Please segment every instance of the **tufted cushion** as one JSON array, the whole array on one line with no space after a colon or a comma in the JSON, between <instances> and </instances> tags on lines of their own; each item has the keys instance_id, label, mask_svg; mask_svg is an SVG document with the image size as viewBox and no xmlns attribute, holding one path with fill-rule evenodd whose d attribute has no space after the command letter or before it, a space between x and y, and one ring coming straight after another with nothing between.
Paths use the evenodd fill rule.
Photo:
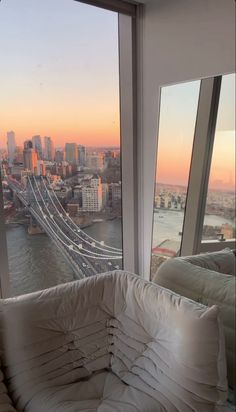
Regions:
<instances>
[{"instance_id":1,"label":"tufted cushion","mask_svg":"<svg viewBox=\"0 0 236 412\"><path fill-rule=\"evenodd\" d=\"M2 371L1 370L1 359L0 362L0 411L3 412L15 412L15 410L9 397L7 391L7 389L4 383L4 376Z\"/></svg>"},{"instance_id":2,"label":"tufted cushion","mask_svg":"<svg viewBox=\"0 0 236 412\"><path fill-rule=\"evenodd\" d=\"M161 265L154 278L154 282L175 292L194 300L209 306L216 305L220 306L226 342L227 366L229 383L232 387L236 387L236 366L235 347L236 343L235 336L235 297L236 288L235 267L235 255L228 249L224 251L180 258L170 259ZM216 272L216 270L226 271L224 273Z\"/></svg>"},{"instance_id":3,"label":"tufted cushion","mask_svg":"<svg viewBox=\"0 0 236 412\"><path fill-rule=\"evenodd\" d=\"M137 411L144 412L191 412L214 412L216 406L224 402L227 391L224 350L224 341L217 307L207 308L151 283L147 282L132 274L116 271L60 286L41 292L2 301L0 309L0 321L1 343L9 390L19 412L68 412L87 411L110 412L114 411L127 412Z\"/></svg>"},{"instance_id":4,"label":"tufted cushion","mask_svg":"<svg viewBox=\"0 0 236 412\"><path fill-rule=\"evenodd\" d=\"M91 379L72 383L69 385L61 385L58 391L58 387L49 387L40 393L38 392L34 398L30 401L25 410L27 411L70 412L120 412L164 412L165 410L161 404L151 397L142 392L123 383L116 375L111 372L105 371L101 371L92 375Z\"/></svg>"}]
</instances>

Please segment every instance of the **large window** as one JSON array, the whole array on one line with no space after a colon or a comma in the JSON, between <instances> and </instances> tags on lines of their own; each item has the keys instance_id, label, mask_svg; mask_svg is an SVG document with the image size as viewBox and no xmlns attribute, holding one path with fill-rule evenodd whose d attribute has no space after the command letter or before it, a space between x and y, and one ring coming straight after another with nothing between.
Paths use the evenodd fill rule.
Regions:
<instances>
[{"instance_id":1,"label":"large window","mask_svg":"<svg viewBox=\"0 0 236 412\"><path fill-rule=\"evenodd\" d=\"M161 91L161 97L157 160L155 190L153 228L153 238L152 255L151 276L155 273L159 265L167 258L179 255L181 245L184 216L188 184L189 173L192 150L199 94L200 81L196 81L182 84L163 87Z\"/></svg>"},{"instance_id":2,"label":"large window","mask_svg":"<svg viewBox=\"0 0 236 412\"><path fill-rule=\"evenodd\" d=\"M67 0L51 0L41 3L37 1L22 0L0 3L0 37L4 40L0 52L0 112L1 116L0 135L0 159L3 185L4 207L9 263L11 295L25 293L86 276L123 267L122 232L122 199L120 147L118 13Z\"/></svg>"},{"instance_id":3,"label":"large window","mask_svg":"<svg viewBox=\"0 0 236 412\"><path fill-rule=\"evenodd\" d=\"M177 85L162 87L161 94L157 159L154 206L152 260L151 261L151 278L161 264L165 259L172 257L222 249L227 246L235 248L235 228L235 74L230 74Z\"/></svg>"},{"instance_id":4,"label":"large window","mask_svg":"<svg viewBox=\"0 0 236 412\"><path fill-rule=\"evenodd\" d=\"M214 143L207 199L202 239L205 240L229 240L235 238L235 147L235 74L222 76L222 81L218 113Z\"/></svg>"}]
</instances>

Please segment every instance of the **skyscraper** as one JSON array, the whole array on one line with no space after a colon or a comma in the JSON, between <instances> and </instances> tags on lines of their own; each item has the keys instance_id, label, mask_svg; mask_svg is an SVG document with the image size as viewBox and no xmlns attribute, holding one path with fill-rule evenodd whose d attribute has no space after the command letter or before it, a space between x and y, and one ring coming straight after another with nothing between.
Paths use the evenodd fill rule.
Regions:
<instances>
[{"instance_id":1,"label":"skyscraper","mask_svg":"<svg viewBox=\"0 0 236 412\"><path fill-rule=\"evenodd\" d=\"M15 137L15 133L13 131L9 131L8 133L7 131L7 141L8 155L9 163L12 164L14 159L16 147Z\"/></svg>"},{"instance_id":2,"label":"skyscraper","mask_svg":"<svg viewBox=\"0 0 236 412\"><path fill-rule=\"evenodd\" d=\"M103 199L103 190L101 182L101 178L97 175L93 175L91 179L90 184L91 185L82 187L82 203L83 211L88 212L98 212L102 209Z\"/></svg>"},{"instance_id":3,"label":"skyscraper","mask_svg":"<svg viewBox=\"0 0 236 412\"><path fill-rule=\"evenodd\" d=\"M86 164L86 150L85 146L79 145L78 146L78 162L79 166L85 166Z\"/></svg>"},{"instance_id":4,"label":"skyscraper","mask_svg":"<svg viewBox=\"0 0 236 412\"><path fill-rule=\"evenodd\" d=\"M91 169L92 170L98 170L102 171L104 168L104 157L102 153L89 153L87 157L86 162L87 167Z\"/></svg>"},{"instance_id":5,"label":"skyscraper","mask_svg":"<svg viewBox=\"0 0 236 412\"><path fill-rule=\"evenodd\" d=\"M24 150L28 149L32 149L33 148L33 144L31 140L28 140L24 141Z\"/></svg>"},{"instance_id":6,"label":"skyscraper","mask_svg":"<svg viewBox=\"0 0 236 412\"><path fill-rule=\"evenodd\" d=\"M32 137L33 148L34 148L38 155L38 159L40 159L41 160L43 156L42 145L41 137L40 135L36 135Z\"/></svg>"},{"instance_id":7,"label":"skyscraper","mask_svg":"<svg viewBox=\"0 0 236 412\"><path fill-rule=\"evenodd\" d=\"M18 146L16 146L14 160L14 164L23 164L23 151L22 147Z\"/></svg>"},{"instance_id":8,"label":"skyscraper","mask_svg":"<svg viewBox=\"0 0 236 412\"><path fill-rule=\"evenodd\" d=\"M62 163L64 159L64 151L60 149L56 149L55 154L55 162L58 163Z\"/></svg>"},{"instance_id":9,"label":"skyscraper","mask_svg":"<svg viewBox=\"0 0 236 412\"><path fill-rule=\"evenodd\" d=\"M34 148L31 140L28 140L24 142L23 158L24 164L24 169L31 172L32 173L37 173L37 164L38 156Z\"/></svg>"},{"instance_id":10,"label":"skyscraper","mask_svg":"<svg viewBox=\"0 0 236 412\"><path fill-rule=\"evenodd\" d=\"M46 174L46 168L45 164L43 160L38 160L37 163L37 175L45 176Z\"/></svg>"},{"instance_id":11,"label":"skyscraper","mask_svg":"<svg viewBox=\"0 0 236 412\"><path fill-rule=\"evenodd\" d=\"M54 146L51 137L44 136L44 159L49 161L53 161L54 159Z\"/></svg>"},{"instance_id":12,"label":"skyscraper","mask_svg":"<svg viewBox=\"0 0 236 412\"><path fill-rule=\"evenodd\" d=\"M66 161L70 163L77 164L78 162L78 152L76 143L66 143L65 147L65 151Z\"/></svg>"}]
</instances>

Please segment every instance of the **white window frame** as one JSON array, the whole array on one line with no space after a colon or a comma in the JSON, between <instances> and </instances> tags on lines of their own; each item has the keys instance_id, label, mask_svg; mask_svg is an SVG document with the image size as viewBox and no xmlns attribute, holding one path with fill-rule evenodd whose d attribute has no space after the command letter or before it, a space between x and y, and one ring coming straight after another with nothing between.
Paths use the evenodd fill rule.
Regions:
<instances>
[{"instance_id":1,"label":"white window frame","mask_svg":"<svg viewBox=\"0 0 236 412\"><path fill-rule=\"evenodd\" d=\"M222 78L224 75L208 78L201 80L201 84L194 140L191 165L185 214L183 229L183 234L181 248L181 256L191 255L201 253L218 251L227 247L232 249L236 249L236 240L232 239L223 241L219 240L202 240L203 229L206 206L214 144L221 88L222 84Z\"/></svg>"},{"instance_id":2,"label":"white window frame","mask_svg":"<svg viewBox=\"0 0 236 412\"><path fill-rule=\"evenodd\" d=\"M1 167L0 170L0 298L4 298L9 296L10 290L9 278L8 257L7 245L6 236L6 229L4 216L4 212L3 193L2 186Z\"/></svg>"},{"instance_id":3,"label":"white window frame","mask_svg":"<svg viewBox=\"0 0 236 412\"><path fill-rule=\"evenodd\" d=\"M185 212L181 250L181 256L197 254L200 248L205 212L211 161L213 150L217 117L222 77L218 76L201 80L198 108L196 121L191 163Z\"/></svg>"}]
</instances>

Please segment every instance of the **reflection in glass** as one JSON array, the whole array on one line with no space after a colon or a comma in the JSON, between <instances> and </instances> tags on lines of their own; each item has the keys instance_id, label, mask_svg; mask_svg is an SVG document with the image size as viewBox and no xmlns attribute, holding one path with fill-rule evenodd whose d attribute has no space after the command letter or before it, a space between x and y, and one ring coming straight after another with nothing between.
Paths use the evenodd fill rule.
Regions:
<instances>
[{"instance_id":1,"label":"reflection in glass","mask_svg":"<svg viewBox=\"0 0 236 412\"><path fill-rule=\"evenodd\" d=\"M158 267L166 258L177 256L180 250L186 198L191 157L200 87L200 81L196 81L164 87L162 88L161 95L158 146L154 206L153 229L151 277L154 275Z\"/></svg>"},{"instance_id":2,"label":"reflection in glass","mask_svg":"<svg viewBox=\"0 0 236 412\"><path fill-rule=\"evenodd\" d=\"M222 82L219 105L211 167L204 223L202 240L222 240L235 238L235 74L222 76Z\"/></svg>"}]
</instances>

